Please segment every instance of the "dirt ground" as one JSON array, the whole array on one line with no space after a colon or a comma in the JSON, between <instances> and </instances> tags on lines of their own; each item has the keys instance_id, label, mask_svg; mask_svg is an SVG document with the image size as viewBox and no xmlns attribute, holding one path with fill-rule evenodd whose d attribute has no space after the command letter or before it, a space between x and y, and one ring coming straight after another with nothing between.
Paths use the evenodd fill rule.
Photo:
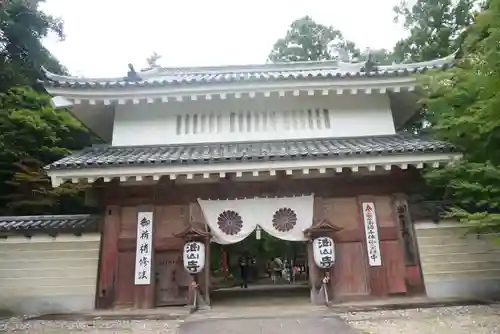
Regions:
<instances>
[{"instance_id":1,"label":"dirt ground","mask_svg":"<svg viewBox=\"0 0 500 334\"><path fill-rule=\"evenodd\" d=\"M367 334L394 334L398 333L415 334L442 334L446 333L455 334L500 334L500 305L498 306L467 306L364 312L354 312L339 314L324 312L308 307L303 309L292 307L287 308L282 306L276 312L276 317L269 317L270 310L264 310L260 307L254 307L254 313L246 317L243 309L234 316L227 312L213 310L207 315L205 320L211 323L209 327L224 327L223 322L237 324L236 329L230 333L245 333L246 329L255 329L259 324L262 333L271 328L274 334L286 333L290 333L287 324L293 324L294 328L300 323L304 325L312 321L321 322L325 325L330 323L339 316L360 333ZM74 321L24 321L15 318L7 319L0 321L0 332L15 333L48 333L52 334L73 333L77 334L86 333L153 333L182 334L199 333L194 330L188 318L184 320L168 320L156 321L152 320L112 321L97 320L84 322ZM194 316L199 323L204 321L202 313ZM350 333L350 331L339 329L332 332L336 334Z\"/></svg>"},{"instance_id":2,"label":"dirt ground","mask_svg":"<svg viewBox=\"0 0 500 334\"><path fill-rule=\"evenodd\" d=\"M394 334L398 333L415 334L429 334L433 333L440 334L448 333L455 334L487 334L500 333L500 305L498 306L465 306L422 309L398 310L354 313L348 313L340 316L359 331L364 334Z\"/></svg>"}]
</instances>

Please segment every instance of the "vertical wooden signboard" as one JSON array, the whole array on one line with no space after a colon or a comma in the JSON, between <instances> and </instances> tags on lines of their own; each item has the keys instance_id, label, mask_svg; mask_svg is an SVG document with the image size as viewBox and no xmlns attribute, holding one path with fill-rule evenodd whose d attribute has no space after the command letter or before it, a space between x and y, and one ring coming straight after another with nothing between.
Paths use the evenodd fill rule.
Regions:
<instances>
[{"instance_id":1,"label":"vertical wooden signboard","mask_svg":"<svg viewBox=\"0 0 500 334\"><path fill-rule=\"evenodd\" d=\"M138 212L137 231L136 257L135 270L135 285L147 285L151 283L151 274L152 276L151 267L152 253L153 229L153 212Z\"/></svg>"},{"instance_id":2,"label":"vertical wooden signboard","mask_svg":"<svg viewBox=\"0 0 500 334\"><path fill-rule=\"evenodd\" d=\"M373 267L377 267L382 265L380 246L376 216L374 203L370 202L361 203L362 205L365 231L366 235L366 243L369 262L369 265Z\"/></svg>"}]
</instances>

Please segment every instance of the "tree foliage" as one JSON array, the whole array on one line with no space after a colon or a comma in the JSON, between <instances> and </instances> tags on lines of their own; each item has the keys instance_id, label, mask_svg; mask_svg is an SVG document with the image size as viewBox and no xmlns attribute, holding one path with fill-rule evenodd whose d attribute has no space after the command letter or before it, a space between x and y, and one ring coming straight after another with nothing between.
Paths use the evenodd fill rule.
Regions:
<instances>
[{"instance_id":1,"label":"tree foliage","mask_svg":"<svg viewBox=\"0 0 500 334\"><path fill-rule=\"evenodd\" d=\"M84 191L87 185L71 184L67 183L55 188L52 187L50 179L43 171L44 164L37 160L26 158L17 163L14 163L15 171L12 178L6 182L13 190L3 197L6 201L6 205L5 212L12 214L34 215L47 214L70 213L81 213L85 211L84 196Z\"/></svg>"},{"instance_id":2,"label":"tree foliage","mask_svg":"<svg viewBox=\"0 0 500 334\"><path fill-rule=\"evenodd\" d=\"M432 186L442 189L444 198L453 202L457 205L450 210L450 215L470 224L472 229L479 232L500 231L500 88L500 0L491 0L486 9L477 18L476 23L468 30L463 46L463 56L456 68L442 73L436 73L426 78L424 83L428 93L424 101L435 132L441 138L456 145L464 154L464 160L441 170L429 172L426 176Z\"/></svg>"},{"instance_id":3,"label":"tree foliage","mask_svg":"<svg viewBox=\"0 0 500 334\"><path fill-rule=\"evenodd\" d=\"M345 40L341 32L330 26L326 26L315 22L311 17L305 16L292 22L286 33L285 37L278 39L275 43L268 59L273 62L304 61L316 61L332 59L333 56L330 51L330 48L334 47L340 50L345 50L350 58L359 55L359 51L352 42Z\"/></svg>"},{"instance_id":4,"label":"tree foliage","mask_svg":"<svg viewBox=\"0 0 500 334\"><path fill-rule=\"evenodd\" d=\"M392 56L396 62L415 62L428 61L448 56L454 53L460 49L468 28L473 23L480 0L418 0L411 6L404 0L393 9L395 14L395 21L400 22L409 33L407 37L397 42L394 48ZM431 112L426 110L425 104L405 125L405 130L414 133L421 132L425 125L428 129L432 121L430 116Z\"/></svg>"},{"instance_id":5,"label":"tree foliage","mask_svg":"<svg viewBox=\"0 0 500 334\"><path fill-rule=\"evenodd\" d=\"M82 202L81 189L74 186L65 186L59 189L52 189L48 178L41 167L60 158L72 151L88 145L93 140L86 129L65 110L54 110L50 104L50 97L44 93L42 88L36 81L42 77L41 69L42 65L53 72L64 73L65 69L59 63L42 44L41 39L51 33L63 38L63 23L58 19L47 15L38 9L37 2L29 2L18 0L3 2L0 8L0 214L37 214L44 213L77 212L82 210Z\"/></svg>"},{"instance_id":6,"label":"tree foliage","mask_svg":"<svg viewBox=\"0 0 500 334\"><path fill-rule=\"evenodd\" d=\"M394 56L398 61L405 62L417 62L430 60L444 57L453 53L458 50L463 40L463 34L467 27L474 22L474 13L473 9L478 2L477 0L417 0L413 6L409 6L407 1L403 0L400 4L394 8L396 22L402 22L404 27L409 31L409 36L396 43L394 50Z\"/></svg>"},{"instance_id":7,"label":"tree foliage","mask_svg":"<svg viewBox=\"0 0 500 334\"><path fill-rule=\"evenodd\" d=\"M306 61L318 61L336 59L348 62L353 61L361 61L366 60L370 55L377 65L385 65L393 63L394 59L392 51L384 49L366 50L360 51L352 41L345 39L342 33L331 26L327 26L317 23L310 16L305 16L292 22L283 38L278 39L275 43L271 51L268 59L273 62Z\"/></svg>"},{"instance_id":8,"label":"tree foliage","mask_svg":"<svg viewBox=\"0 0 500 334\"><path fill-rule=\"evenodd\" d=\"M79 194L82 189L75 186L58 189L52 189L48 178L43 171L42 167L64 156L72 151L91 144L92 138L86 129L65 110L55 110L51 107L49 96L40 94L29 88L12 88L5 93L0 93L0 174L0 199L3 205L2 212L8 214L20 214L55 213L65 211L58 207L59 199L65 203L77 203L73 211L83 210L81 200L70 200L64 197Z\"/></svg>"},{"instance_id":9,"label":"tree foliage","mask_svg":"<svg viewBox=\"0 0 500 334\"><path fill-rule=\"evenodd\" d=\"M63 73L67 71L61 65L42 44L41 39L51 33L55 33L59 38L64 39L63 24L61 20L48 15L37 9L37 5L27 5L26 1L16 0L12 0L4 3L0 8L0 91L4 92L13 86L23 85L34 86L37 79L41 77L41 67L43 66L52 71L58 73Z\"/></svg>"}]
</instances>

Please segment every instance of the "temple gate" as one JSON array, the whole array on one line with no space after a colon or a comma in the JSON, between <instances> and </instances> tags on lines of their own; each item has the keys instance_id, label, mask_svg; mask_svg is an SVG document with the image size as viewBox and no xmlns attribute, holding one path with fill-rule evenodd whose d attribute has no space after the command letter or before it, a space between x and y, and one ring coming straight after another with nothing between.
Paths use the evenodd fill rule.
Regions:
<instances>
[{"instance_id":1,"label":"temple gate","mask_svg":"<svg viewBox=\"0 0 500 334\"><path fill-rule=\"evenodd\" d=\"M360 299L424 292L419 258L407 212L395 208L405 208L407 195L421 191L421 168L438 168L462 157L452 145L426 137L398 132L419 109L416 79L411 75L431 69L447 69L453 62L453 56L429 62L375 66L362 62L348 64L334 61L195 68L161 68L140 72L131 69L126 77L94 79L62 76L47 72L44 86L52 96L55 107L69 107L78 118L107 143L77 152L46 167L54 187L69 182L88 184L87 198L89 203L101 207L104 214L96 303L100 308L119 307L151 308L158 306L189 303L191 277L182 272L183 231L197 223L196 233L206 233L208 226L214 242L230 244L242 240L257 228L285 240L304 241L316 233L327 233L335 241L336 261L330 273L329 291L333 301ZM151 213L151 239L142 240L145 230L139 230L141 213ZM203 293L210 296L210 279L208 264L199 281ZM309 249L310 285L315 288L319 278Z\"/></svg>"}]
</instances>

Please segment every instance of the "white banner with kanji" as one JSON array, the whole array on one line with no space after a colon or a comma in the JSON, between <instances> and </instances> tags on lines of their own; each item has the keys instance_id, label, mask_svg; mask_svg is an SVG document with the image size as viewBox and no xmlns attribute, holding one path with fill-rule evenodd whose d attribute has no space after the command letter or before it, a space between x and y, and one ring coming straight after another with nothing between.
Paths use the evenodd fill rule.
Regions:
<instances>
[{"instance_id":1,"label":"white banner with kanji","mask_svg":"<svg viewBox=\"0 0 500 334\"><path fill-rule=\"evenodd\" d=\"M135 276L135 285L147 285L151 283L151 269L153 230L153 212L139 212L137 218L137 236L136 253Z\"/></svg>"},{"instance_id":2,"label":"white banner with kanji","mask_svg":"<svg viewBox=\"0 0 500 334\"><path fill-rule=\"evenodd\" d=\"M380 249L380 245L378 232L378 228L376 219L376 215L374 203L370 202L362 203L363 216L364 220L365 231L368 257L370 266L381 266L382 264Z\"/></svg>"}]
</instances>

